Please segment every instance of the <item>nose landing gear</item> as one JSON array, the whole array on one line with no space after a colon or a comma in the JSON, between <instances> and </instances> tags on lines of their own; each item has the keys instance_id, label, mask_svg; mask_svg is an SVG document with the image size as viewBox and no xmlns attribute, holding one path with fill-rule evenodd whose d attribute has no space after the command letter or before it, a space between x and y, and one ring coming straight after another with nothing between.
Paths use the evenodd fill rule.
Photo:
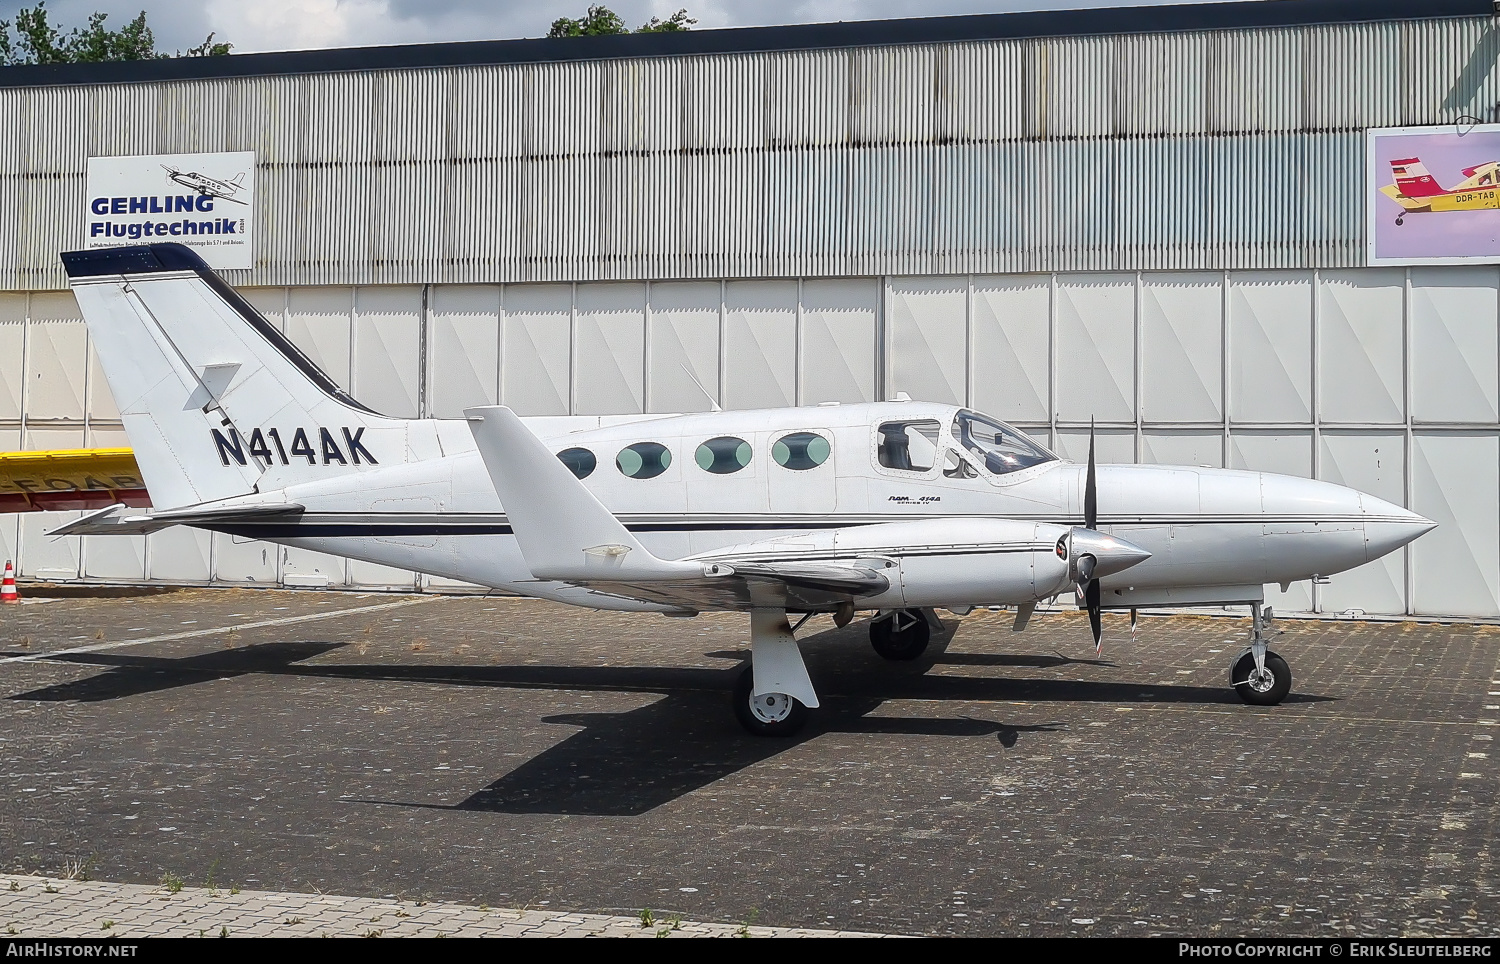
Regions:
<instances>
[{"instance_id":1,"label":"nose landing gear","mask_svg":"<svg viewBox=\"0 0 1500 964\"><path fill-rule=\"evenodd\" d=\"M871 622L869 632L872 645L876 652L885 659L896 661L910 661L920 657L929 644L931 631L925 612L920 609L903 609Z\"/></svg>"},{"instance_id":2,"label":"nose landing gear","mask_svg":"<svg viewBox=\"0 0 1500 964\"><path fill-rule=\"evenodd\" d=\"M1231 668L1231 685L1242 701L1252 705L1270 706L1280 704L1289 693L1292 683L1292 675L1288 664L1282 657L1268 649L1265 637L1265 623L1270 621L1272 614L1270 606L1262 610L1257 602L1252 605L1252 635L1250 647L1236 658Z\"/></svg>"}]
</instances>

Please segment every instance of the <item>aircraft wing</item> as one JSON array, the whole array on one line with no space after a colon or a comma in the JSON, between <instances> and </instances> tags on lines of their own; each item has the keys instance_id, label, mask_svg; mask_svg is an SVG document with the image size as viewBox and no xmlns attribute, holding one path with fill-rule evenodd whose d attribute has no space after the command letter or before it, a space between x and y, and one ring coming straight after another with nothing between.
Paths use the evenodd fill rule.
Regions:
<instances>
[{"instance_id":1,"label":"aircraft wing","mask_svg":"<svg viewBox=\"0 0 1500 964\"><path fill-rule=\"evenodd\" d=\"M737 560L732 567L710 566L718 571L713 575L649 581L601 580L578 580L574 583L603 594L671 605L687 610L741 611L762 608L779 608L795 610L830 610L865 597L877 595L889 589L889 579L881 573L855 566L766 563L750 563Z\"/></svg>"}]
</instances>

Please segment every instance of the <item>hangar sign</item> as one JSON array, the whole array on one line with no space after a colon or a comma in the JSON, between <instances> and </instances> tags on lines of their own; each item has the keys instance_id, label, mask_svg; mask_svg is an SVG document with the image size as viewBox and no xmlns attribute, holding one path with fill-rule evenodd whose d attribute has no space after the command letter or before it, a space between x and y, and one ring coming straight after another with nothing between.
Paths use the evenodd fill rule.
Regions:
<instances>
[{"instance_id":1,"label":"hangar sign","mask_svg":"<svg viewBox=\"0 0 1500 964\"><path fill-rule=\"evenodd\" d=\"M1500 124L1466 124L1437 127L1369 130L1367 218L1368 262L1373 265L1500 263Z\"/></svg>"},{"instance_id":2,"label":"hangar sign","mask_svg":"<svg viewBox=\"0 0 1500 964\"><path fill-rule=\"evenodd\" d=\"M252 242L255 159L254 152L92 157L87 162L85 248L97 248L155 241L173 241L192 247L212 268L233 269L253 267Z\"/></svg>"}]
</instances>

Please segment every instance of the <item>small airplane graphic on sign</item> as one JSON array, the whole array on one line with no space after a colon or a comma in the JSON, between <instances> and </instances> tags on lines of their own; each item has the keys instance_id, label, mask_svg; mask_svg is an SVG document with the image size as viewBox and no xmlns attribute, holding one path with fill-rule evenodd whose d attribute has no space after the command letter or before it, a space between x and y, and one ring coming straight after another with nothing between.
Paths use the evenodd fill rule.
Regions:
<instances>
[{"instance_id":1,"label":"small airplane graphic on sign","mask_svg":"<svg viewBox=\"0 0 1500 964\"><path fill-rule=\"evenodd\" d=\"M248 202L236 197L245 187L243 180L245 176L244 172L239 173L230 181L221 180L196 172L185 172L166 165L162 165L169 179L200 194L219 198L236 203L244 204Z\"/></svg>"},{"instance_id":2,"label":"small airplane graphic on sign","mask_svg":"<svg viewBox=\"0 0 1500 964\"><path fill-rule=\"evenodd\" d=\"M1443 188L1427 170L1419 158L1396 159L1390 162L1395 183L1381 188L1381 192L1402 207L1402 211L1394 220L1398 226L1404 224L1405 216L1412 213L1463 211L1500 208L1500 161L1489 161L1461 171L1466 179L1451 189Z\"/></svg>"}]
</instances>

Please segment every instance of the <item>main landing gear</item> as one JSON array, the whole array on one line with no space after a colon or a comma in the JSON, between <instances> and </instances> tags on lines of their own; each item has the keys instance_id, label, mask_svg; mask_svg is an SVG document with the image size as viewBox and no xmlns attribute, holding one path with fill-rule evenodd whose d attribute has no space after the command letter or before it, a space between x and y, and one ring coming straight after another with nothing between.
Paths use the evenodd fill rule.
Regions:
<instances>
[{"instance_id":1,"label":"main landing gear","mask_svg":"<svg viewBox=\"0 0 1500 964\"><path fill-rule=\"evenodd\" d=\"M1231 668L1231 684L1239 698L1248 704L1266 706L1279 704L1289 694L1292 684L1292 675L1288 664L1282 657L1268 649L1265 637L1265 624L1271 621L1272 611L1269 606L1263 610L1256 602L1252 607L1252 622L1251 645L1236 658Z\"/></svg>"},{"instance_id":2,"label":"main landing gear","mask_svg":"<svg viewBox=\"0 0 1500 964\"><path fill-rule=\"evenodd\" d=\"M930 642L931 628L924 612L919 609L903 609L872 621L869 629L872 646L879 655L888 660L899 661L910 661L920 657Z\"/></svg>"},{"instance_id":3,"label":"main landing gear","mask_svg":"<svg viewBox=\"0 0 1500 964\"><path fill-rule=\"evenodd\" d=\"M790 737L800 730L808 718L808 710L820 706L784 610L756 610L751 612L751 632L752 654L751 664L742 671L734 689L733 704L736 717L742 726L754 736Z\"/></svg>"}]
</instances>

